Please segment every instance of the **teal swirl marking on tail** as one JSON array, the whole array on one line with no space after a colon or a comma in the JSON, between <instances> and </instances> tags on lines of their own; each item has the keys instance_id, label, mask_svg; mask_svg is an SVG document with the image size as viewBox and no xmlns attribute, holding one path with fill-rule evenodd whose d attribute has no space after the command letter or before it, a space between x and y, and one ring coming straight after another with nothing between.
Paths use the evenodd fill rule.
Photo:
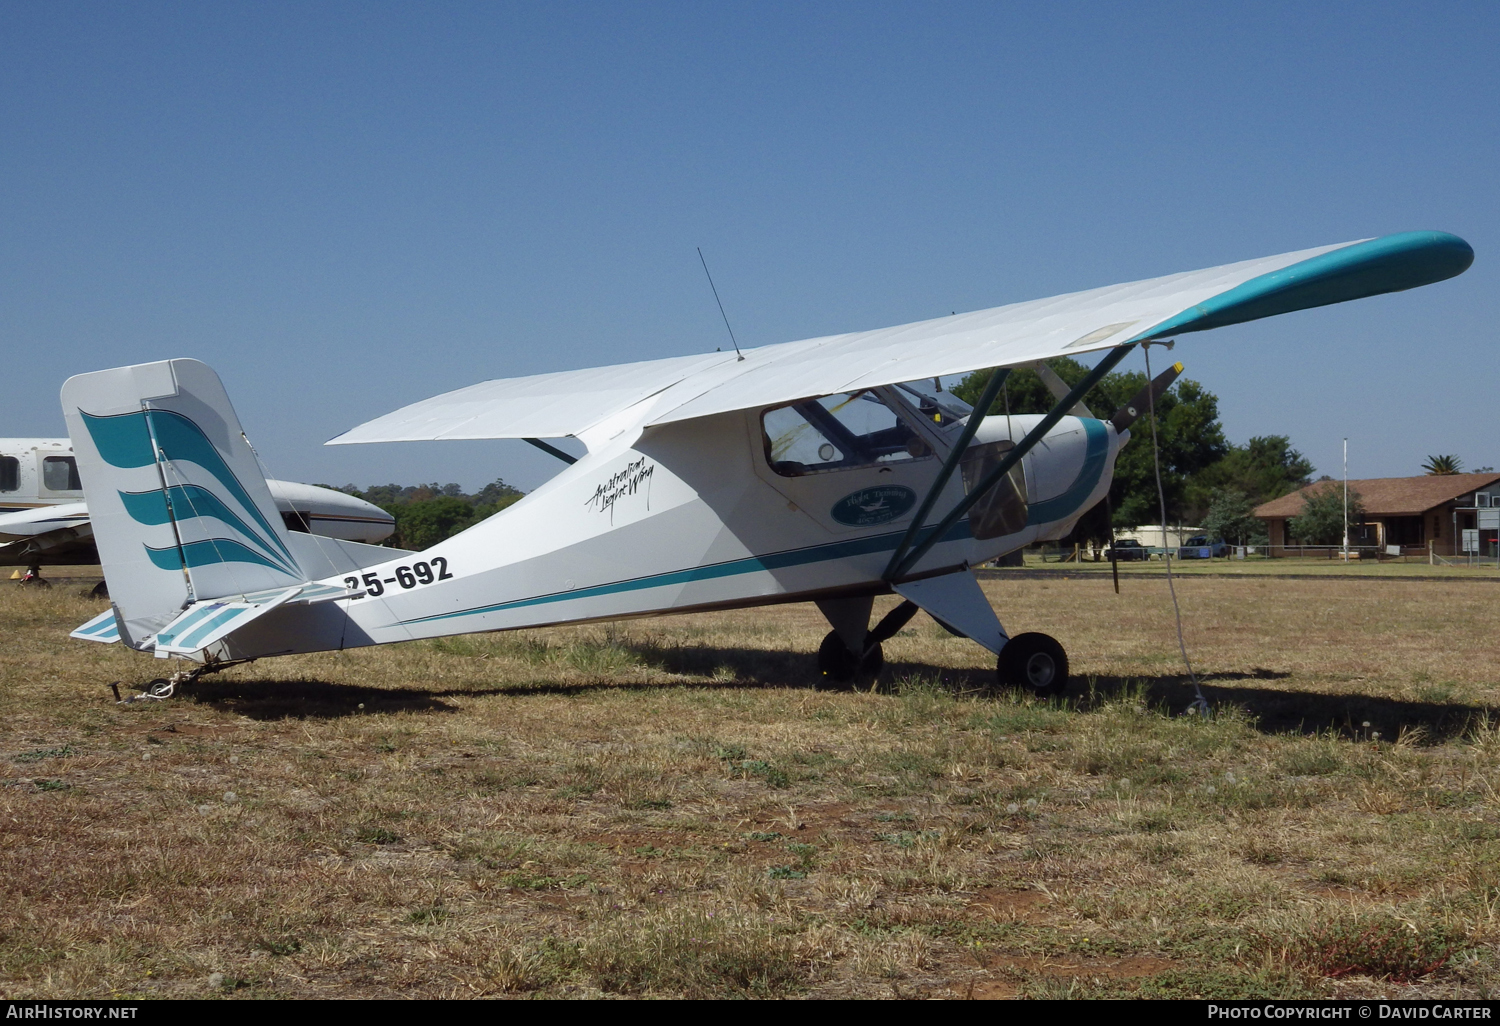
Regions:
<instances>
[{"instance_id":1,"label":"teal swirl marking on tail","mask_svg":"<svg viewBox=\"0 0 1500 1026\"><path fill-rule=\"evenodd\" d=\"M157 441L168 459L193 462L212 474L257 522L265 531L265 535L288 560L294 562L291 554L280 541L275 531L225 462L217 449L197 425L187 418L172 411L152 410L146 412Z\"/></svg>"},{"instance_id":2,"label":"teal swirl marking on tail","mask_svg":"<svg viewBox=\"0 0 1500 1026\"><path fill-rule=\"evenodd\" d=\"M196 424L186 417L173 411L153 409L119 415L97 416L78 410L101 457L112 466L127 469L149 466L155 459L152 436L166 459L190 462L200 466L217 480L233 496L265 533L252 529L236 516L231 521L216 512L208 513L198 507L199 495L210 496L205 490L193 485L189 506L198 516L213 516L244 529L244 533L285 565L277 567L297 574L295 560L217 449ZM159 516L158 507L143 499L137 506L144 516ZM127 510L141 523L166 523L165 519L142 521L126 499ZM177 492L185 486L173 486L173 502L176 509ZM228 512L223 503L212 499L219 511ZM165 512L165 499L160 501L160 514Z\"/></svg>"},{"instance_id":3,"label":"teal swirl marking on tail","mask_svg":"<svg viewBox=\"0 0 1500 1026\"><path fill-rule=\"evenodd\" d=\"M232 562L247 563L265 566L286 573L286 569L238 542L225 539L214 539L189 542L179 547L157 548L145 546L152 563L163 570L179 570L189 568Z\"/></svg>"},{"instance_id":4,"label":"teal swirl marking on tail","mask_svg":"<svg viewBox=\"0 0 1500 1026\"><path fill-rule=\"evenodd\" d=\"M147 466L154 462L155 454L143 412L105 416L90 415L80 409L79 413L100 455L107 463L118 468L129 469Z\"/></svg>"},{"instance_id":5,"label":"teal swirl marking on tail","mask_svg":"<svg viewBox=\"0 0 1500 1026\"><path fill-rule=\"evenodd\" d=\"M176 485L170 487L165 494L162 490L134 493L122 492L118 493L129 515L139 523L149 526L168 524L174 517L180 522L194 517L217 519L239 532L241 536L259 547L286 572L296 574L296 568L288 564L274 551L265 546L264 541L214 494L196 485Z\"/></svg>"}]
</instances>

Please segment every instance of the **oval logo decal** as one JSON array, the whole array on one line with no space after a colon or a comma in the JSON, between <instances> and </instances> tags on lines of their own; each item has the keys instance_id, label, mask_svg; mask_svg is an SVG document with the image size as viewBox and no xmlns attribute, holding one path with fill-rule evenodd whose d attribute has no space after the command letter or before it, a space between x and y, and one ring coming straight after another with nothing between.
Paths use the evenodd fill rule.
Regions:
<instances>
[{"instance_id":1,"label":"oval logo decal","mask_svg":"<svg viewBox=\"0 0 1500 1026\"><path fill-rule=\"evenodd\" d=\"M882 524L895 520L910 511L917 501L916 493L912 489L898 485L883 485L863 489L849 494L834 504L830 512L833 519L845 525L859 527Z\"/></svg>"}]
</instances>

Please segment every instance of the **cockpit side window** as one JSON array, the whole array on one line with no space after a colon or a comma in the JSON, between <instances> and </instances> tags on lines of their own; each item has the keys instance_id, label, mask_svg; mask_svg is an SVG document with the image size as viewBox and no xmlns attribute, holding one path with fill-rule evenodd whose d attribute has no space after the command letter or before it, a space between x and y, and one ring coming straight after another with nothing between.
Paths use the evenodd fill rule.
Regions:
<instances>
[{"instance_id":1,"label":"cockpit side window","mask_svg":"<svg viewBox=\"0 0 1500 1026\"><path fill-rule=\"evenodd\" d=\"M73 456L47 456L43 462L43 486L50 491L82 491L82 486Z\"/></svg>"},{"instance_id":2,"label":"cockpit side window","mask_svg":"<svg viewBox=\"0 0 1500 1026\"><path fill-rule=\"evenodd\" d=\"M19 490L19 461L16 457L8 456L0 456L0 492L13 492Z\"/></svg>"},{"instance_id":3,"label":"cockpit side window","mask_svg":"<svg viewBox=\"0 0 1500 1026\"><path fill-rule=\"evenodd\" d=\"M763 442L770 467L781 476L796 476L899 462L929 455L930 450L904 422L872 392L835 394L769 409L762 416Z\"/></svg>"}]
</instances>

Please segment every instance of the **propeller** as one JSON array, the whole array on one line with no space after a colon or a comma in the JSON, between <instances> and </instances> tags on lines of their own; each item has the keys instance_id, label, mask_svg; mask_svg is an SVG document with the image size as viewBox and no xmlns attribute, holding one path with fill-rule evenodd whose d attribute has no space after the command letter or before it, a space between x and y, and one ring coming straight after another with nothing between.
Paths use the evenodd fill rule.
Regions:
<instances>
[{"instance_id":1,"label":"propeller","mask_svg":"<svg viewBox=\"0 0 1500 1026\"><path fill-rule=\"evenodd\" d=\"M1110 420L1118 435L1129 428L1141 414L1147 411L1154 400L1159 400L1184 369L1179 361L1159 374L1115 413Z\"/></svg>"}]
</instances>

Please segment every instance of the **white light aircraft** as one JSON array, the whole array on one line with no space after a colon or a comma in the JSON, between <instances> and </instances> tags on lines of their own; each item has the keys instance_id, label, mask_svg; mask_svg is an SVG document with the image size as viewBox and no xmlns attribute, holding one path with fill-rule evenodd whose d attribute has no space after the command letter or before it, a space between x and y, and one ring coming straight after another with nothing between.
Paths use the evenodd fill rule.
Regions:
<instances>
[{"instance_id":1,"label":"white light aircraft","mask_svg":"<svg viewBox=\"0 0 1500 1026\"><path fill-rule=\"evenodd\" d=\"M285 530L224 390L213 370L195 360L177 359L78 375L63 385L62 401L114 607L72 633L196 663L147 691L160 697L203 671L271 655L341 649L439 636L797 601L815 601L832 626L817 657L827 678L842 683L879 670L882 644L920 609L996 654L1001 683L1053 694L1066 685L1068 660L1060 643L1042 633L1008 636L969 568L1038 540L1062 537L1109 489L1115 460L1148 400L1144 394L1109 421L1095 418L1080 403L1086 392L1136 347L1219 326L1430 284L1460 274L1474 259L1468 243L1444 232L1413 232L1297 252L923 322L750 349L492 381L425 400L352 429L331 443L523 437L572 461L540 439L575 436L588 452L516 505L417 555L353 545L332 554ZM984 416L1010 368L1102 350L1096 366L1044 416ZM995 367L974 410L915 382ZM906 600L871 628L872 599L892 591Z\"/></svg>"},{"instance_id":2,"label":"white light aircraft","mask_svg":"<svg viewBox=\"0 0 1500 1026\"><path fill-rule=\"evenodd\" d=\"M40 574L43 566L99 564L81 480L68 438L4 438L0 440L0 566L27 567L22 583L46 583ZM390 536L394 529L394 518L379 507L354 496L318 486L268 479L267 485L281 521L287 530L373 544Z\"/></svg>"}]
</instances>

